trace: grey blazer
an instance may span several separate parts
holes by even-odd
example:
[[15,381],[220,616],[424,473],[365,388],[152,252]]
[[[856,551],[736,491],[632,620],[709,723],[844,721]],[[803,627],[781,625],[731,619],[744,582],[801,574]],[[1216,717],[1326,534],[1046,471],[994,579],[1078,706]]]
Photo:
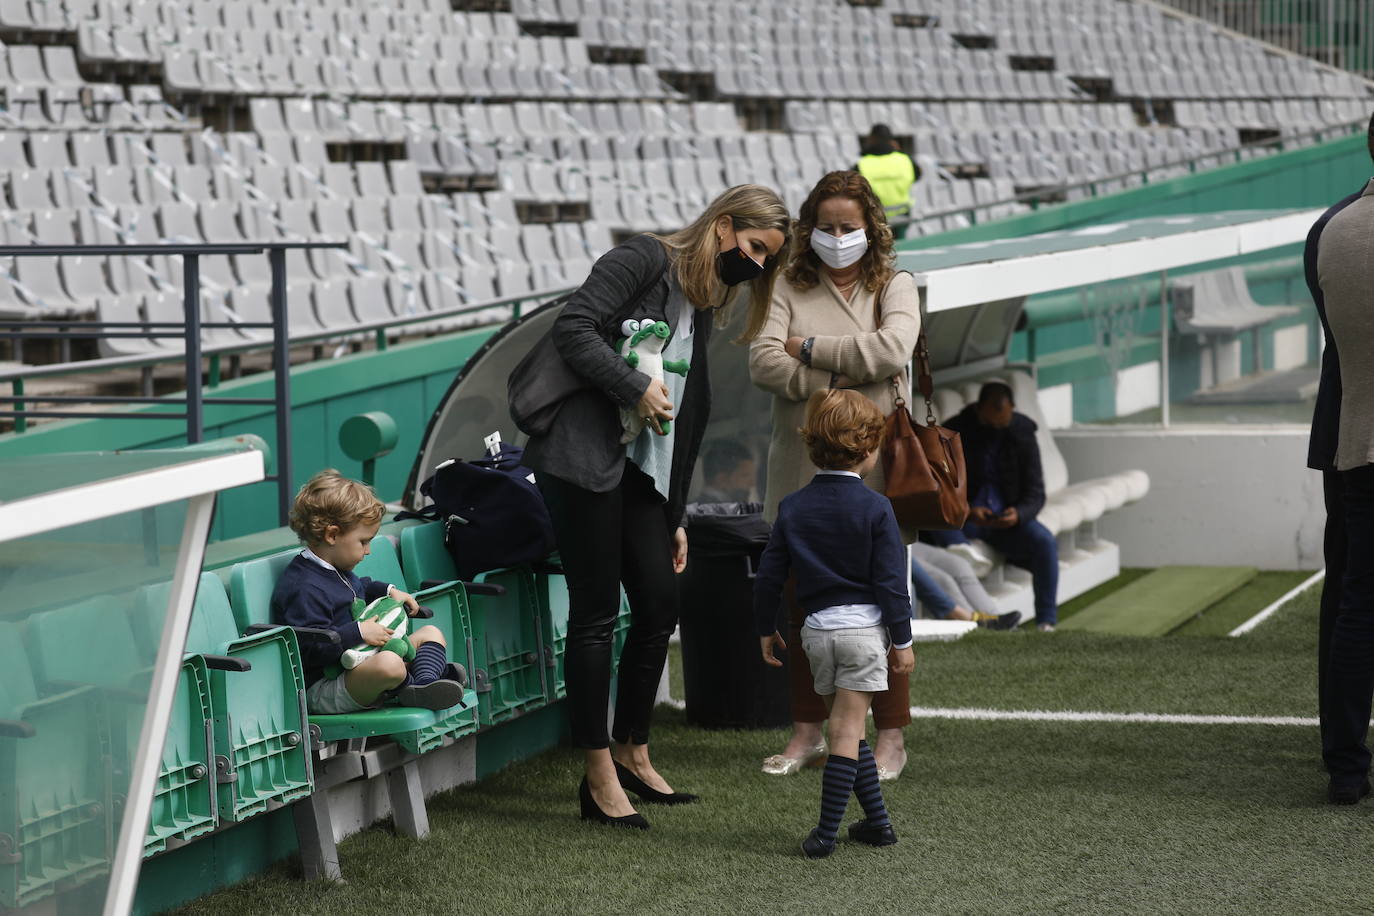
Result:
[[1341,398],[1335,468],[1342,472],[1374,463],[1374,180],[1369,181],[1360,197],[1331,218],[1321,235],[1316,268],[1332,337],[1340,356]]
[[[630,367],[609,342],[619,334],[618,324],[626,317],[649,317],[667,322],[675,333],[680,315],[668,307],[670,263],[661,242],[641,234],[606,253],[596,262],[584,284],[570,296],[553,326],[554,345],[567,364],[594,387],[572,394],[560,409],[547,435],[530,438],[525,448],[525,465],[595,492],[607,492],[619,486],[626,462],[618,408],[635,406],[650,383],[649,376]],[[710,409],[707,349],[712,323],[710,311],[697,309],[693,314],[695,335],[690,369],[680,403],[674,406],[674,452],[666,517],[671,527],[681,524],[686,495]],[[634,293],[648,284],[647,290],[633,303]]]

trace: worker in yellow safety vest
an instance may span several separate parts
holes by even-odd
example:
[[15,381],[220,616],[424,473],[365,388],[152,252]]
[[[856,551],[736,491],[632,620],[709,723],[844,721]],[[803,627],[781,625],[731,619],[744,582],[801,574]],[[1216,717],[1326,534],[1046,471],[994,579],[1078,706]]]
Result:
[[921,175],[920,169],[907,154],[900,149],[888,125],[879,123],[872,126],[862,149],[862,154],[856,168],[869,182],[889,218],[907,217],[911,209],[910,198],[911,188]]

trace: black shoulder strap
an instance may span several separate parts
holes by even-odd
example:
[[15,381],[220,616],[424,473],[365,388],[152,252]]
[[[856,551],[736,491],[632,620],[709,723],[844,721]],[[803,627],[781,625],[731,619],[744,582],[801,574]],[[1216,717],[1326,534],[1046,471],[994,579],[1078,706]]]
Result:
[[622,312],[616,314],[616,327],[611,329],[613,335],[618,332],[619,324],[627,318],[633,316],[624,310],[632,309],[648,291],[655,284],[662,278],[669,263],[669,257],[665,245],[657,239],[646,234],[640,237],[648,240],[653,246],[659,256],[655,261],[655,266],[642,281],[628,301],[622,305]]

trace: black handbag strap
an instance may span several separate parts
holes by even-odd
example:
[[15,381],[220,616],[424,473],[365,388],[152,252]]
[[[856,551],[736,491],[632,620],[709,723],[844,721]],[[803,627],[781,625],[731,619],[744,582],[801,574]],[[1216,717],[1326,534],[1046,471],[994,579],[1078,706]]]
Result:
[[670,265],[670,260],[666,249],[663,244],[655,239],[656,247],[662,254],[663,258],[640,284],[613,318],[613,325],[610,330],[613,339],[618,333],[620,324],[626,319],[633,317],[632,310],[649,290],[653,286],[662,279]]

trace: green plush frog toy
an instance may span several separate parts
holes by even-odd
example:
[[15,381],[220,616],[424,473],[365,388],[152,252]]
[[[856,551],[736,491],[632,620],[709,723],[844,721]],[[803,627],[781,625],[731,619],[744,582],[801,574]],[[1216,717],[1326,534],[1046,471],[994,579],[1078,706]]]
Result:
[[[687,360],[664,360],[662,352],[671,334],[670,326],[664,321],[626,319],[621,326],[622,339],[617,346],[617,350],[631,367],[643,372],[656,381],[663,381],[665,371],[686,377],[690,367]],[[621,443],[628,443],[634,440],[649,423],[633,408],[621,408],[622,432]],[[654,423],[660,435],[667,435],[670,429],[671,420],[661,420]]]
[[340,664],[345,669],[352,669],[379,651],[385,650],[397,653],[408,665],[415,655],[415,649],[407,635],[409,619],[405,606],[388,596],[384,596],[364,606],[362,599],[355,599],[353,606],[354,619],[360,622],[375,618],[378,623],[392,631],[392,638],[380,646],[372,646],[364,643],[347,650],[341,655]]

